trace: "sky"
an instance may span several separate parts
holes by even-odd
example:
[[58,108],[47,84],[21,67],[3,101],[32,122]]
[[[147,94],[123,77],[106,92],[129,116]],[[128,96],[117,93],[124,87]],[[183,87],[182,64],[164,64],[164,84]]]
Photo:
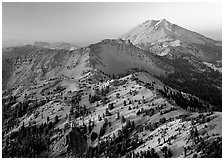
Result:
[[127,32],[132,28],[147,20],[156,20],[165,19],[172,23],[176,24],[180,26],[199,33],[215,40],[221,40],[222,36],[222,4],[217,2],[216,3],[210,2],[143,2],[139,3],[135,2],[127,2],[123,3],[119,2],[115,3],[115,2],[106,3],[100,2],[83,2],[69,2],[65,3],[59,2],[52,3],[38,2],[25,2],[21,3],[17,2],[2,2],[2,36],[3,41],[20,40],[42,41],[53,42],[66,42],[80,44],[84,44],[95,43],[107,38],[116,38]]

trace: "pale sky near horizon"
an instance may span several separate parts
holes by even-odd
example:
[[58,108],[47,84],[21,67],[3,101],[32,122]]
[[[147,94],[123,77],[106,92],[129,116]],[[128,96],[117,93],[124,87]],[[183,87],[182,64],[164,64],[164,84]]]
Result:
[[42,41],[53,42],[61,41],[73,43],[95,43],[107,38],[115,38],[129,31],[130,29],[147,20],[155,20],[166,19],[171,22],[180,26],[199,33],[213,39],[218,40],[222,39],[222,3],[204,2],[154,2],[145,2],[140,3],[134,2],[126,3],[109,3],[97,2],[93,3],[87,2],[83,3],[79,2],[61,3],[63,2],[54,3],[24,2],[26,3],[2,2],[2,35],[3,41],[18,40]]

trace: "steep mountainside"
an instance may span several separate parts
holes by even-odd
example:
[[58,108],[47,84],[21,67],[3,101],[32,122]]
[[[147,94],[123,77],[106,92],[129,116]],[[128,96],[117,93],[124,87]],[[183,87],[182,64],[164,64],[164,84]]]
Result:
[[111,74],[122,74],[126,73],[129,69],[133,69],[137,68],[138,69],[147,71],[151,74],[157,75],[165,75],[167,70],[171,72],[173,68],[169,65],[167,65],[153,56],[148,54],[140,49],[131,44],[129,41],[117,40],[103,40],[102,42],[90,46],[91,51],[90,58],[90,62],[95,65],[96,68],[98,68],[106,73]]
[[27,46],[18,47],[14,47],[6,48],[2,50],[2,81],[3,89],[6,88],[7,84],[9,79],[13,77],[13,74],[16,70],[14,66],[14,62],[18,60],[19,61],[25,60],[27,55],[33,53],[31,52],[36,52],[40,48],[36,46],[26,45]]
[[[16,56],[17,51],[24,50],[28,49],[25,47],[13,48],[6,53],[5,54],[3,50],[3,84],[8,84],[2,87],[12,87],[21,84],[29,86],[31,82],[34,83],[44,79],[48,79],[57,77],[61,75],[72,76],[78,76],[82,73],[85,68],[85,64],[84,62],[87,57],[84,49],[77,51],[59,50],[55,50],[44,48],[38,48],[34,46],[29,46],[30,49],[29,52],[21,52],[25,54]],[[76,67],[74,70],[73,68],[79,64],[80,68]],[[9,59],[9,55],[15,55]]]
[[150,20],[143,23],[137,26],[127,33],[120,37],[120,38],[124,39],[128,39],[135,45],[147,51],[150,51],[160,56],[170,56],[168,57],[173,58],[181,54],[188,53],[200,58],[201,60],[209,62],[215,62],[221,59],[221,49],[220,42],[211,39],[204,36],[181,27],[175,24],[173,24],[164,19],[162,20]]
[[[126,39],[130,39],[133,44],[143,44],[167,41],[171,41],[177,39],[182,42],[185,43],[207,44],[216,44],[217,42],[211,39],[204,37],[204,36],[197,33],[183,28],[175,24],[170,23],[170,22],[165,19],[161,19],[163,20],[150,20],[143,23],[134,28],[131,31],[120,37]],[[175,44],[178,44],[177,40]]]

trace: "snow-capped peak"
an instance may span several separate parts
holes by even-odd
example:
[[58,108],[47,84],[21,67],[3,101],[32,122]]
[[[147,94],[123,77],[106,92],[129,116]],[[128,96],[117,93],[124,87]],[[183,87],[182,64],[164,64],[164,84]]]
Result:
[[165,19],[162,19],[158,21],[155,25],[156,27],[156,25],[165,24],[173,24],[171,23]]
[[181,27],[170,22],[165,19],[161,19],[163,20],[150,20],[143,23],[137,26],[119,38],[126,40],[128,39],[135,45],[149,45],[158,41],[158,40],[165,39],[169,39],[174,41],[176,40],[180,40],[181,42],[191,44],[189,43],[204,44],[209,43],[213,45],[214,41],[208,38],[204,37],[204,36]]
[[159,28],[163,28],[161,29],[172,31],[172,25],[174,25],[165,19],[161,19],[163,20],[159,20],[154,26],[155,30],[158,30]]

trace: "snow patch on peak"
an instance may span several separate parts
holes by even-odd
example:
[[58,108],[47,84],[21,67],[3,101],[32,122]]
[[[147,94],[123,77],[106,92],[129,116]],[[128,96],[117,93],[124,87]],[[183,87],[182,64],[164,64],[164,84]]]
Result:
[[162,20],[158,21],[155,25],[156,26],[160,25],[162,22]]

